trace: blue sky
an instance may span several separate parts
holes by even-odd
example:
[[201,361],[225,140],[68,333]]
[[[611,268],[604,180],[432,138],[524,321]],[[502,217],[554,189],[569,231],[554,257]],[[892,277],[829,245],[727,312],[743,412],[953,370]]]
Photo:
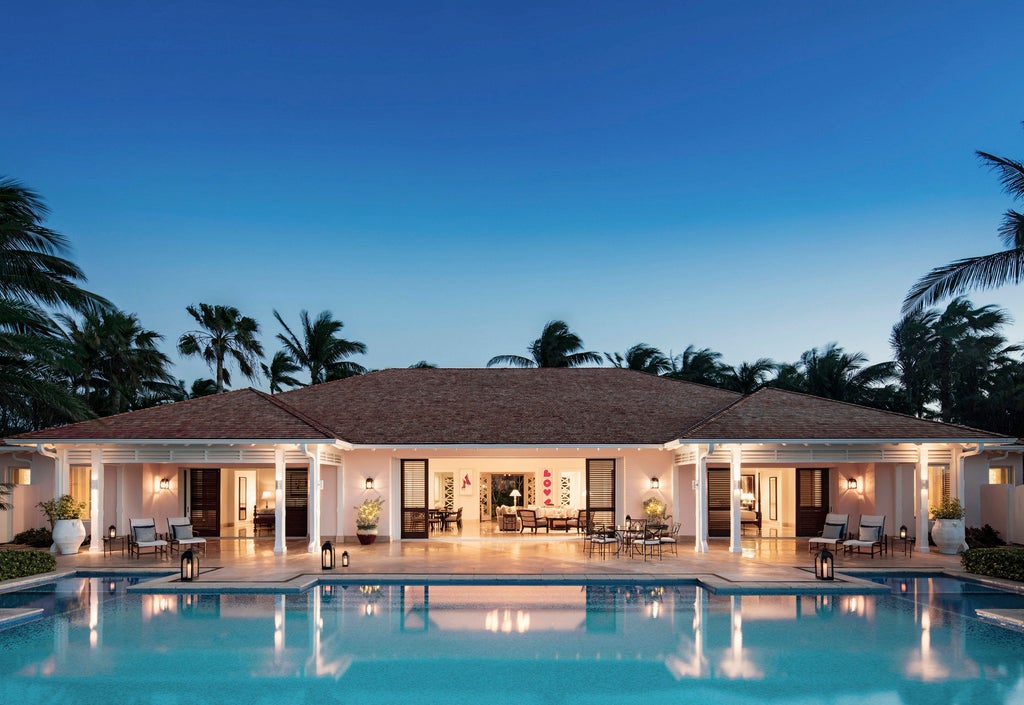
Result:
[[[1000,249],[995,227],[1011,202],[974,156],[975,149],[1024,158],[1019,33],[1024,10],[1017,2],[422,3],[44,3],[5,7],[5,87],[1,94],[0,171],[39,190],[54,211],[49,224],[69,237],[91,287],[166,336],[166,351],[190,325],[185,306],[199,302],[233,304],[262,323],[267,352],[276,351],[274,309],[296,324],[300,310],[331,310],[370,351],[358,361],[372,368],[406,366],[422,359],[444,366],[481,367],[494,354],[522,353],[549,319],[565,319],[592,351],[622,351],[641,340],[677,354],[689,344],[717,349],[731,365],[764,356],[785,362],[829,341],[888,360],[888,335],[908,286],[934,265]],[[974,303],[996,303],[1024,317],[1024,288],[973,293]],[[174,371],[187,381],[210,374],[201,362],[181,360]],[[1008,331],[1013,340],[1024,339],[1019,324]]]

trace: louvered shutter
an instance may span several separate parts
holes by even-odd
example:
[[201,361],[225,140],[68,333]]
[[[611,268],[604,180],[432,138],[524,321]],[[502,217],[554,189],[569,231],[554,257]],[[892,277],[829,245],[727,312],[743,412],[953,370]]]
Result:
[[427,511],[427,478],[428,460],[401,460],[401,485],[402,489],[401,502],[401,535],[403,539],[420,538],[427,538],[428,534]]
[[586,474],[587,508],[594,524],[614,525],[616,512],[615,499],[615,459],[587,459]]

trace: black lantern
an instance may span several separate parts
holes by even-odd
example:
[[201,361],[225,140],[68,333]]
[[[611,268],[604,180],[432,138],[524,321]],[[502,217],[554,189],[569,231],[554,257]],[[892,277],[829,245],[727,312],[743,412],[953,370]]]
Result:
[[115,525],[109,525],[107,535],[110,540],[116,538],[117,533]]
[[322,546],[321,553],[322,559],[321,564],[323,570],[332,570],[335,566],[335,551],[331,541],[325,541]]
[[834,559],[833,555],[827,548],[823,548],[815,557],[815,577],[820,580],[834,580]]
[[375,485],[374,484],[374,479],[368,477],[365,481],[365,489],[370,490],[374,489]]
[[901,525],[900,529],[899,530],[899,538],[904,540],[907,538],[908,532],[906,525]]
[[180,580],[184,582],[190,582],[197,578],[199,573],[199,560],[197,555],[192,549],[188,549],[181,554]]
[[650,488],[653,489],[659,489],[660,485],[659,478],[653,476],[650,480]]
[[348,551],[343,551],[341,559],[341,564],[343,568],[349,567],[349,563],[350,559]]
[[847,483],[848,489],[852,490],[856,490],[858,487],[858,482],[856,478],[849,478]]

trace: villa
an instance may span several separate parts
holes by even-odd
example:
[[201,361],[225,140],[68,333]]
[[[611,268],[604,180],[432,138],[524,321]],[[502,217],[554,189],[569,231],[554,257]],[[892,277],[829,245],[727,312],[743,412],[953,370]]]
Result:
[[[127,531],[129,518],[190,516],[197,533],[205,536],[272,535],[276,552],[286,551],[285,538],[308,538],[308,551],[318,553],[322,540],[356,540],[355,506],[369,496],[385,499],[378,540],[429,540],[438,533],[433,512],[460,513],[465,536],[522,530],[513,515],[525,506],[551,518],[565,518],[587,508],[597,520],[615,523],[643,512],[645,500],[658,500],[699,552],[707,551],[709,537],[725,537],[737,553],[743,533],[785,537],[817,535],[828,511],[886,516],[886,534],[906,525],[918,551],[928,551],[928,510],[945,496],[959,497],[965,505],[967,526],[993,525],[1007,541],[1024,542],[1023,448],[1015,438],[770,388],[747,395],[617,368],[577,369],[391,369],[273,395],[245,389],[19,435],[0,447],[0,467],[15,484],[12,510],[0,515],[0,540],[44,523],[36,503],[67,493],[88,503],[89,525]],[[90,550],[101,551],[103,531],[93,531]]]

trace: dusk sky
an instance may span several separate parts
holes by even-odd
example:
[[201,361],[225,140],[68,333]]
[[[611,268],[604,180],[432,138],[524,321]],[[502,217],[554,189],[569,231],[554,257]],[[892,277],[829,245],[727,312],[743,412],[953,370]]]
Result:
[[[2,12],[5,71],[0,99],[0,172],[39,191],[53,211],[48,224],[68,237],[93,289],[163,335],[178,378],[211,377],[199,360],[179,360],[174,343],[192,324],[184,307],[199,302],[233,305],[260,322],[268,357],[278,348],[273,308],[297,327],[299,310],[330,310],[346,324],[342,334],[369,347],[356,361],[370,368],[405,367],[422,359],[446,367],[480,367],[494,354],[523,353],[548,320],[565,319],[589,350],[619,352],[641,341],[678,354],[689,344],[719,350],[730,365],[764,356],[785,362],[833,341],[878,363],[889,358],[888,336],[908,287],[933,266],[1002,249],[995,228],[1012,202],[973,151],[1024,159],[1021,32],[1024,4],[1017,2],[816,2],[424,2],[8,3]],[[974,303],[1003,305],[1020,322],[1006,331],[1014,342],[1024,341],[1024,286],[971,293]]]

